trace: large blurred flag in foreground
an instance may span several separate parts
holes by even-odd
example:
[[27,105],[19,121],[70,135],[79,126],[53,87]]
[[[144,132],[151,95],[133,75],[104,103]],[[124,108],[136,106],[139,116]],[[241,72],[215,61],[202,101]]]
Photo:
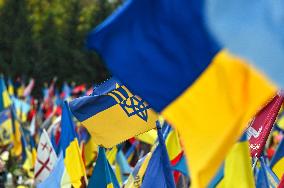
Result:
[[87,96],[76,99],[70,102],[70,109],[75,117],[86,127],[92,136],[96,144],[109,148],[134,136],[145,132],[155,127],[155,122],[158,118],[157,115],[143,99],[129,92],[127,88],[114,79],[110,79],[102,84],[95,88],[92,96]]
[[82,159],[78,142],[77,135],[75,131],[75,126],[72,120],[71,113],[70,113],[67,101],[64,101],[62,109],[61,131],[61,135],[65,135],[60,137],[60,145],[62,149],[64,158],[64,162],[66,170],[66,174],[65,172],[63,176],[62,184],[65,185],[69,183],[74,187],[86,187],[86,174],[84,164]]
[[232,145],[240,136],[250,120],[257,112],[276,92],[276,88],[244,60],[232,55],[217,44],[211,36],[205,25],[204,11],[204,1],[190,0],[181,0],[177,1],[167,0],[129,0],[101,25],[91,32],[88,38],[88,47],[97,50],[113,73],[132,91],[138,94],[150,104],[154,109],[162,114],[168,122],[177,128],[183,140],[193,182],[193,187],[205,187],[221,164]]
[[269,135],[274,124],[281,107],[283,103],[284,98],[282,95],[284,94],[278,94],[256,115],[247,131],[246,132],[248,136],[249,142],[250,144],[251,156],[259,158],[261,155]]

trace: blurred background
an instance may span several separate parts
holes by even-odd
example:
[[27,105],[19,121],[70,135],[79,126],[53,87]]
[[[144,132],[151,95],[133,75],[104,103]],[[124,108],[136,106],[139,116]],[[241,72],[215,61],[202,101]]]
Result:
[[78,84],[84,83],[89,84],[94,84],[106,79],[108,77],[108,73],[103,63],[95,53],[87,50],[84,45],[85,38],[88,32],[108,16],[121,2],[121,0],[69,0],[65,1],[55,0],[0,0],[0,72],[13,80],[19,79],[23,82],[27,83],[31,77],[35,79],[36,83],[32,94],[37,97],[41,94],[41,89],[45,83],[49,83],[54,77],[57,77],[57,84],[60,88],[64,80],[69,83],[74,82]]

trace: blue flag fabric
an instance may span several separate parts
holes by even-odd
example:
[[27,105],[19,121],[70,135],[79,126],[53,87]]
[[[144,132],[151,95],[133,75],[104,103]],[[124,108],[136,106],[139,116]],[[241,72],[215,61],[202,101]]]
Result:
[[256,186],[258,188],[264,188],[268,187],[273,188],[277,188],[280,181],[279,180],[277,177],[268,166],[267,166],[263,157],[260,158],[261,165],[260,169],[259,169],[257,177]]
[[[157,1],[147,0],[129,0],[100,26],[91,32],[87,40],[87,46],[98,51],[104,58],[108,66],[116,75],[121,80],[125,82],[131,91],[142,94],[141,97],[146,99],[152,105],[155,110],[160,111],[169,103],[175,99],[183,91],[203,72],[210,63],[212,58],[221,48],[214,41],[203,24],[195,19],[202,17],[203,1],[183,1],[161,0]],[[153,96],[153,89],[149,86],[155,86],[155,93]],[[135,71],[135,77],[132,76]],[[131,66],[135,63],[135,66]]]
[[142,183],[141,188],[149,188],[153,187],[160,188],[174,188],[175,186],[173,175],[170,162],[169,159],[164,141],[159,125],[158,126],[158,134],[159,144],[153,153],[146,170]]
[[107,160],[105,153],[105,149],[101,147],[100,146],[98,156],[95,167],[94,168],[93,173],[90,179],[88,186],[88,188],[94,188],[92,187],[100,188],[104,188],[108,187],[119,188],[119,184],[111,167],[108,161]]

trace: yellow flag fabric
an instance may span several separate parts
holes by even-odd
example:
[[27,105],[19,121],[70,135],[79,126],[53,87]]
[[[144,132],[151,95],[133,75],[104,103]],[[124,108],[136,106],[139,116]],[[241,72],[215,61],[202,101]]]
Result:
[[276,94],[276,87],[243,60],[233,56],[224,50],[217,54],[209,66],[193,84],[188,88],[174,101],[163,110],[162,114],[169,123],[179,130],[189,165],[192,181],[192,187],[205,187],[211,180],[224,159],[229,150],[240,136],[250,120],[265,104],[272,96]]
[[112,149],[107,151],[106,153],[106,157],[111,165],[114,164],[118,150],[117,147],[113,147]]
[[230,151],[226,158],[224,166],[224,176],[222,180],[218,185],[217,188],[240,188],[238,187],[247,188],[251,188],[255,187],[254,176],[253,177],[252,167],[252,163],[250,155],[249,146],[248,142],[246,141],[244,142],[240,142],[236,143]]
[[15,127],[15,129],[13,135],[13,145],[14,145],[12,149],[12,155],[17,156],[21,155],[22,151],[21,135],[20,129],[20,125],[18,121],[14,121]]
[[136,135],[136,139],[137,139],[148,144],[153,145],[157,139],[157,131],[154,129],[153,129],[149,131],[141,134],[137,136]]
[[85,144],[84,148],[84,152],[85,162],[86,166],[92,165],[90,164],[93,162],[94,162],[96,155],[97,157],[98,151],[98,144],[97,146],[91,136],[89,141]]
[[85,180],[80,179],[80,177],[83,178],[85,178],[85,174],[86,176],[84,165],[81,156],[79,145],[77,139],[74,139],[74,141],[72,141],[66,150],[66,155],[64,159],[64,163],[70,180],[71,183],[72,181],[72,186],[75,188],[80,188]]
[[178,135],[177,131],[175,130],[171,130],[168,135],[165,141],[166,146],[170,161],[174,160],[182,151],[182,149]]

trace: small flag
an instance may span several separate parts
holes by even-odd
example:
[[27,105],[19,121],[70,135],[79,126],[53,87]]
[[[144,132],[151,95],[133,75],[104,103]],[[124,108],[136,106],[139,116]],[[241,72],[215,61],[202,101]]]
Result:
[[37,150],[37,157],[35,165],[35,173],[34,171],[35,177],[35,182],[38,183],[43,182],[49,175],[52,171],[57,160],[57,157],[55,152],[50,141],[50,138],[44,128],[40,138]]
[[104,148],[100,147],[98,156],[95,167],[94,168],[93,173],[90,179],[88,186],[90,188],[96,187],[97,188],[118,188],[120,187],[118,182],[112,169],[106,157],[105,153]]
[[0,111],[1,111],[8,107],[12,104],[8,91],[6,87],[4,79],[2,75],[0,75]]
[[143,178],[141,188],[157,187],[158,188],[171,188],[175,187],[174,178],[173,179],[173,174],[170,163],[169,158],[164,141],[160,128],[160,126],[157,121],[158,136],[159,142],[159,143],[155,150],[154,151],[150,160]]
[[[97,87],[94,90],[93,96],[87,96],[76,99],[70,102],[70,108],[73,114],[88,130],[97,144],[105,147],[110,148],[136,135],[146,132],[155,127],[155,122],[157,119],[157,114],[153,112],[149,105],[144,100],[137,96],[132,94],[127,88],[114,79],[110,79]],[[109,134],[114,133],[116,134]]]
[[32,78],[31,80],[30,78],[30,81],[28,85],[24,90],[23,96],[26,97],[28,97],[31,93],[33,89],[35,82],[36,81]]
[[67,174],[63,175],[64,183],[69,183],[74,187],[86,187],[86,175],[85,168],[80,151],[79,145],[76,132],[75,131],[75,126],[71,116],[67,101],[64,101],[62,109],[61,130],[61,135],[65,135],[60,137],[60,145],[63,152],[64,159],[64,163],[66,168],[66,173]]
[[273,188],[277,188],[278,184],[279,184],[279,180],[275,174],[272,171],[266,164],[263,157],[261,157],[260,160],[261,164],[260,168],[258,172],[256,183],[256,187],[259,188],[268,188],[266,187]]
[[62,177],[64,173],[65,168],[64,163],[63,154],[61,153],[58,158],[58,159],[54,165],[54,167],[53,169],[47,178],[42,182],[37,185],[37,188],[45,188],[58,187],[62,187],[66,186],[67,187],[71,187],[70,184],[66,185],[62,184]]
[[247,130],[246,133],[248,137],[250,145],[251,155],[253,157],[257,157],[258,159],[261,155],[265,145],[268,137],[277,117],[279,111],[282,105],[284,98],[284,97],[280,95],[276,95],[256,116],[253,120],[250,126]]
[[272,159],[271,158],[270,167],[271,167],[273,171],[280,180],[284,173],[284,139],[282,139],[282,140],[278,146],[276,151]]
[[13,142],[13,132],[12,121],[10,111],[10,109],[7,109],[0,112],[0,145],[3,146],[7,145]]
[[243,135],[239,142],[236,143],[231,149],[229,153],[226,157],[224,164],[220,169],[219,171],[213,179],[209,187],[225,187],[232,188],[236,187],[248,188],[255,187],[254,177],[252,171],[252,160],[250,154],[249,146],[248,141],[246,138],[246,135]]

